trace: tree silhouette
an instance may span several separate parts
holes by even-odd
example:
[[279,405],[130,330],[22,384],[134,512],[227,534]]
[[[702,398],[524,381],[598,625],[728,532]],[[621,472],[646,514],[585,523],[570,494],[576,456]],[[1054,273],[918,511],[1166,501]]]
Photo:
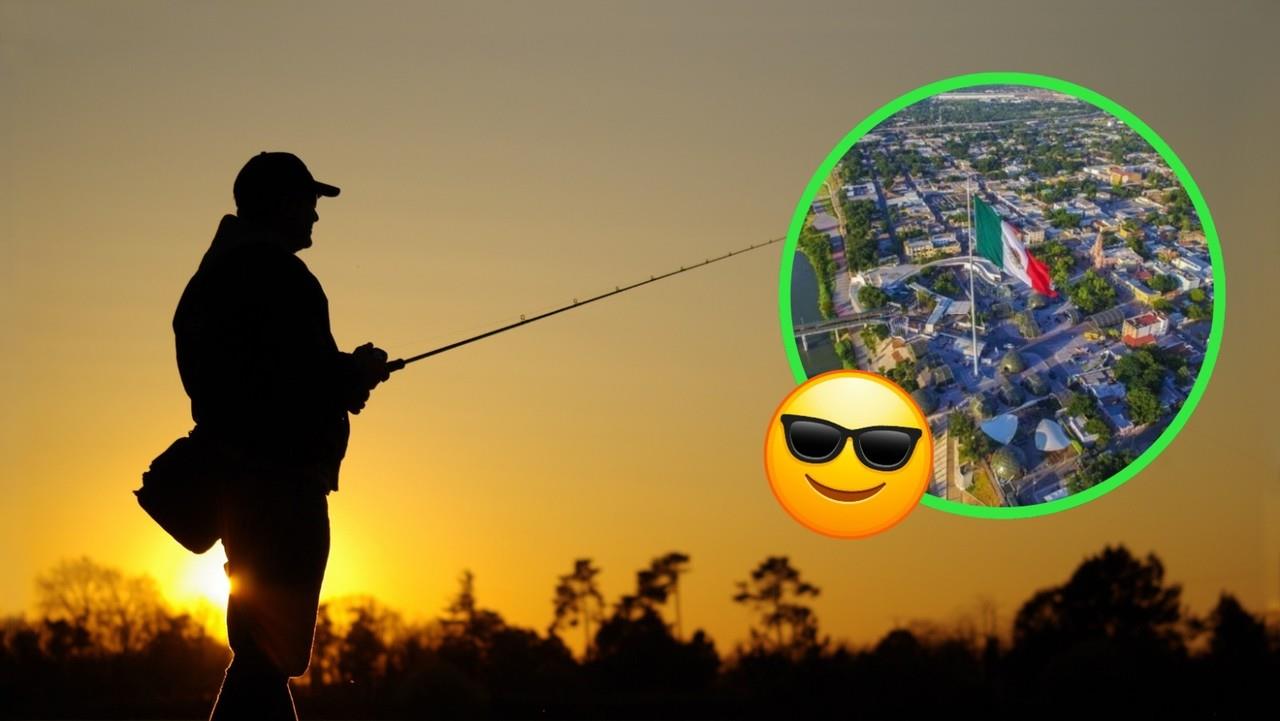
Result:
[[65,646],[67,651],[86,649],[85,634],[97,650],[108,653],[134,652],[143,648],[158,633],[165,615],[165,607],[155,581],[147,576],[127,577],[118,570],[100,565],[86,557],[61,562],[48,572],[37,577],[37,606],[47,619],[65,623],[55,631],[60,637],[58,643]]
[[193,717],[207,712],[229,655],[223,643],[215,642],[189,614],[173,614],[163,603],[154,581],[147,576],[131,577],[86,558],[62,562],[38,576],[36,606],[43,617],[29,622],[23,618],[0,620],[0,717],[129,717],[142,716]]
[[555,635],[561,628],[582,626],[584,635],[584,658],[591,656],[591,625],[593,620],[599,621],[602,615],[603,597],[598,588],[596,578],[600,572],[599,568],[592,565],[591,558],[575,559],[573,572],[559,577],[553,598],[553,620],[548,629],[548,635]]
[[93,638],[89,632],[84,626],[62,619],[46,619],[44,620],[45,642],[45,652],[55,661],[64,662],[75,656],[88,653],[94,648]]
[[688,572],[689,555],[672,551],[653,561],[651,569],[657,582],[663,590],[663,603],[668,595],[673,599],[675,608],[675,636],[679,641],[683,638],[679,580],[680,574]]
[[1224,592],[1203,624],[1209,632],[1209,653],[1204,660],[1205,674],[1210,680],[1209,686],[1216,691],[1210,701],[1209,708],[1229,716],[1244,716],[1250,708],[1257,709],[1265,703],[1267,692],[1263,689],[1274,688],[1274,681],[1280,674],[1280,653],[1270,652],[1266,626],[1242,607],[1233,595]]
[[320,603],[317,615],[317,622],[313,637],[312,655],[307,674],[307,682],[313,688],[320,688],[327,684],[337,683],[339,678],[338,661],[341,651],[342,636],[338,633],[331,611],[331,603]]
[[1115,641],[1131,641],[1171,649],[1182,644],[1179,626],[1183,619],[1180,606],[1181,588],[1178,584],[1165,585],[1163,564],[1152,554],[1138,560],[1123,545],[1114,548],[1107,546],[1100,554],[1087,558],[1064,585],[1040,591],[1021,608],[1015,620],[1014,639],[1016,643],[1056,642],[1062,639],[1103,638]]
[[[571,655],[559,638],[549,633],[547,639],[542,639],[533,631],[509,626],[499,613],[481,607],[476,596],[474,574],[465,570],[459,581],[459,590],[447,609],[448,617],[442,623],[444,634],[435,650],[437,657],[459,675],[459,684],[473,691],[472,703],[490,709],[490,713],[500,716],[527,716],[531,710],[544,709],[556,698],[558,689],[562,689],[573,663]],[[584,579],[590,570],[592,579],[599,569],[590,569],[588,561],[582,568]],[[460,712],[447,715],[467,715]]]
[[504,619],[497,612],[479,607],[476,597],[474,574],[469,570],[464,570],[459,579],[459,590],[446,609],[447,617],[442,623],[445,633],[442,645],[454,658],[465,659],[468,667],[479,667],[491,648],[496,636],[507,628]]
[[1223,593],[1208,618],[1208,627],[1211,633],[1210,644],[1210,657],[1227,665],[1242,668],[1252,665],[1261,666],[1268,650],[1268,639],[1265,625],[1242,607],[1238,600],[1230,593]]
[[306,686],[314,694],[331,687],[342,688],[345,696],[366,704],[379,694],[395,664],[396,647],[405,634],[399,614],[389,609],[370,596],[351,596],[327,601],[320,606],[313,638],[311,662],[305,677]]
[[399,622],[398,615],[384,608],[371,598],[363,597],[349,603],[347,610],[350,620],[343,637],[336,665],[340,682],[363,686],[373,692],[376,680],[385,674],[390,646],[397,633]]
[[675,599],[675,636],[680,639],[682,621],[680,615],[679,590],[679,575],[687,571],[687,565],[690,559],[688,555],[680,552],[670,552],[651,561],[650,566],[637,572],[636,590],[634,594],[624,595],[620,598],[616,614],[634,620],[651,612],[660,614],[658,609],[666,604],[669,599]]
[[378,633],[373,619],[366,609],[357,609],[355,618],[345,636],[337,666],[341,679],[352,684],[371,685],[379,669],[380,662],[384,659],[387,650]]
[[661,613],[661,607],[678,593],[679,574],[686,571],[689,555],[678,552],[670,552],[651,561],[649,566],[637,572],[635,593],[621,596],[612,615],[604,621],[595,637],[594,652],[587,669],[591,685],[607,692],[610,701],[602,709],[602,715],[661,715],[664,709],[688,706],[712,685],[719,665],[719,658],[713,644],[703,631],[697,630],[687,644],[676,638]]
[[634,616],[615,614],[603,622],[595,640],[595,651],[586,668],[591,687],[605,691],[609,704],[597,715],[610,717],[622,714],[648,716],[662,714],[661,710],[688,704],[691,698],[711,687],[719,665],[719,657],[712,642],[702,630],[696,630],[688,642],[680,642],[672,636],[671,629],[653,608],[645,607]]
[[787,556],[770,556],[763,561],[751,573],[750,580],[738,582],[738,592],[733,597],[733,601],[748,605],[759,613],[762,628],[751,628],[752,643],[759,649],[766,648],[772,635],[772,650],[796,656],[818,645],[818,620],[812,609],[802,603],[804,597],[816,597],[820,592],[819,588],[801,579],[799,571],[791,566]]
[[[656,558],[636,575],[635,592],[595,629],[590,657],[577,661],[553,631],[544,635],[508,623],[478,600],[474,575],[463,572],[456,595],[429,621],[410,624],[368,596],[329,600],[320,609],[309,676],[294,689],[303,717],[354,718],[720,718],[1014,716],[1242,717],[1274,704],[1274,679],[1280,677],[1280,637],[1227,592],[1203,619],[1191,618],[1156,556],[1136,557],[1121,546],[1087,557],[1062,583],[1040,590],[1017,610],[1011,647],[1002,648],[994,602],[982,600],[949,622],[912,620],[865,647],[818,640],[817,620],[805,604],[819,593],[783,555],[764,559],[733,598],[758,612],[751,645],[721,663],[714,644],[700,629],[681,642],[663,615],[689,557],[679,553]],[[0,619],[0,718],[195,718],[208,710],[229,652],[189,615],[153,608],[144,591],[131,601],[129,579],[118,571],[81,560],[41,575],[43,617]],[[580,560],[578,598],[598,610],[597,569]],[[121,608],[158,615],[158,621],[120,626]],[[566,605],[561,617],[577,620],[579,610]]]
[[480,626],[493,624],[496,614],[479,609],[476,601],[474,575],[469,569],[463,571],[459,578],[459,590],[445,610],[448,616],[443,625],[456,635],[467,636],[483,636]]
[[[1186,654],[1180,585],[1165,583],[1163,563],[1152,554],[1143,559],[1135,558],[1125,547],[1107,547],[1099,554],[1087,558],[1064,585],[1041,590],[1019,609],[1014,626],[1013,671],[1025,688],[1054,683],[1072,687],[1089,686],[1093,702],[1102,698],[1116,708],[1129,708],[1141,713],[1151,713],[1154,704],[1168,700],[1168,695],[1154,697],[1176,678]],[[1053,712],[1090,705],[1083,696],[1056,702]],[[1037,709],[1049,713],[1048,706]]]

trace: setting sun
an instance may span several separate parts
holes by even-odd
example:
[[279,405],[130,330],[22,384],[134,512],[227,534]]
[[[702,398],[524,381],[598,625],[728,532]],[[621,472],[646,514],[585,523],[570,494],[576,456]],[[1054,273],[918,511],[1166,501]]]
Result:
[[208,552],[198,556],[192,556],[187,562],[173,590],[173,594],[179,602],[206,600],[218,606],[225,604],[230,588],[230,581],[224,570],[225,557],[220,544]]

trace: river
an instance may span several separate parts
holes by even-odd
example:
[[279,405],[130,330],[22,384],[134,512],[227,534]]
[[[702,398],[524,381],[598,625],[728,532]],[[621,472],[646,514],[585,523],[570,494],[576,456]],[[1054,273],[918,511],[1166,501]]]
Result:
[[[822,319],[818,305],[818,284],[816,274],[805,256],[797,251],[793,265],[791,293],[792,323],[797,324],[804,322],[814,322]],[[811,377],[821,372],[843,368],[834,350],[831,334],[810,336],[808,341],[809,349],[806,353],[800,339],[796,340],[797,349],[807,375]]]

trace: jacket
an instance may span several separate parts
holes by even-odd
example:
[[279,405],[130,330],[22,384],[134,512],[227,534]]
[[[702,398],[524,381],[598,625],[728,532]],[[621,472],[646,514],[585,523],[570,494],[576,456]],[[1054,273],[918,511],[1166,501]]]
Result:
[[350,437],[347,401],[358,378],[351,354],[340,352],[330,330],[328,302],[320,284],[301,259],[234,215],[224,216],[209,248],[181,296],[173,321],[178,369],[199,431],[211,438],[242,466],[286,470],[316,480],[326,491],[337,490],[338,472]]

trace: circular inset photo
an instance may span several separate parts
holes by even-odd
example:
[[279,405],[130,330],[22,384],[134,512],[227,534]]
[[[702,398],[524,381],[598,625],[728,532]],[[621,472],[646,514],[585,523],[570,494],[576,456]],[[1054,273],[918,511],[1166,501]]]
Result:
[[784,343],[797,382],[839,368],[881,373],[910,393],[927,418],[935,440],[932,477],[922,503],[941,510],[982,517],[1028,517],[1070,508],[1114,490],[1151,462],[1182,427],[1204,391],[1220,344],[1225,303],[1221,250],[1209,211],[1187,169],[1158,135],[1132,113],[1098,93],[1055,78],[1015,73],[985,73],[942,80],[895,99],[854,128],[820,165],[796,206],[783,255],[779,304]]

